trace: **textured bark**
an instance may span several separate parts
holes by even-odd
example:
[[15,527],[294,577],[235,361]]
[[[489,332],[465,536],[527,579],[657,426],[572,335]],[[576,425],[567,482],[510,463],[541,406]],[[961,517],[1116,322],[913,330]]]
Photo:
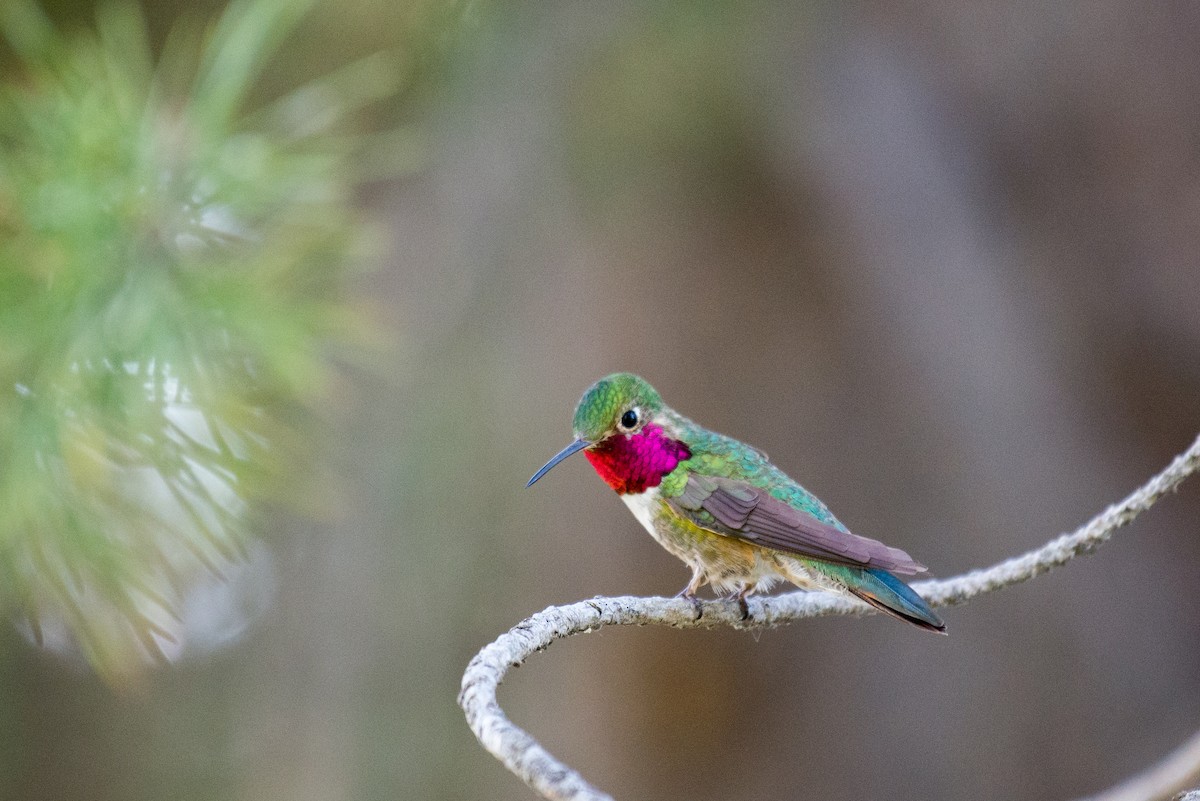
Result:
[[[748,598],[749,617],[744,620],[738,602],[629,597],[597,598],[563,606],[553,606],[522,621],[479,652],[469,664],[463,676],[459,703],[480,743],[516,775],[547,799],[596,801],[612,798],[588,784],[577,771],[557,760],[529,734],[511,722],[497,702],[496,689],[510,669],[557,640],[613,625],[663,625],[679,628],[704,628],[725,625],[742,628],[773,627],[811,616],[866,614],[874,610],[857,600],[814,591]],[[1092,551],[1200,468],[1200,437],[1162,471],[1122,501],[1107,508],[1074,532],[1057,537],[1039,548],[997,564],[948,579],[925,581],[912,585],[933,607],[959,604],[983,594],[1021,583]],[[1200,777],[1200,738],[1199,734],[1152,769],[1095,798],[1107,801],[1139,801],[1165,798]],[[1139,780],[1160,775],[1169,776],[1173,784]]]

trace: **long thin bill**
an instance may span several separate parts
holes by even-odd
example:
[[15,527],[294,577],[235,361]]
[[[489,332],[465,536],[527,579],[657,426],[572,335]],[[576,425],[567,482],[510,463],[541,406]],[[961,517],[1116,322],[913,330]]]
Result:
[[578,439],[563,449],[553,457],[531,477],[526,486],[527,488],[537,481],[556,465],[573,454],[591,445],[590,441]]

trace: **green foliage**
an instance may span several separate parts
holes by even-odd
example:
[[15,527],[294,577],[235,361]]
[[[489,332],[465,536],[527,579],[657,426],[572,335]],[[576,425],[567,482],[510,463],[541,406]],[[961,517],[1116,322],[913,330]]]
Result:
[[243,120],[239,116],[260,68],[308,4],[277,0],[235,1],[204,39],[176,30],[155,68],[140,14],[127,4],[102,10],[96,32],[67,40],[54,30],[32,2],[9,0],[0,13],[0,28],[23,63],[23,76],[0,87],[0,604],[30,620],[36,633],[44,620],[64,627],[95,668],[112,680],[124,677],[174,639],[180,600],[194,581],[239,559],[251,531],[250,510],[303,455],[298,419],[329,381],[327,350],[353,333],[356,315],[340,298],[346,269],[363,241],[364,226],[351,205],[353,140],[334,131],[347,113],[395,88],[396,76],[377,58],[331,78],[337,101],[318,82]]

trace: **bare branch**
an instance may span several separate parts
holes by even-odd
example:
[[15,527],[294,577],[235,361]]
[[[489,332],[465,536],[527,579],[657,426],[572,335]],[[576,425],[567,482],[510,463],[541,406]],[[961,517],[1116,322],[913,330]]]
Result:
[[[743,628],[776,626],[809,617],[870,613],[871,608],[855,600],[818,592],[796,592],[787,594],[749,599],[750,618],[742,620],[738,603],[730,601],[693,602],[679,599],[625,597],[610,598],[600,597],[563,606],[553,606],[524,620],[477,653],[464,673],[459,701],[469,724],[482,745],[516,775],[543,796],[554,801],[611,801],[611,797],[588,784],[578,772],[554,758],[533,737],[510,721],[496,700],[496,689],[510,669],[557,640],[612,625],[664,625],[680,628],[705,628],[721,625]],[[977,596],[1029,580],[1086,553],[1092,552],[1118,529],[1149,508],[1200,467],[1200,438],[1143,486],[1072,533],[1059,536],[1039,548],[990,567],[947,579],[921,582],[913,586],[932,606],[959,605]],[[1100,796],[1106,801],[1149,798],[1153,796]]]
[[1183,792],[1200,782],[1200,733],[1199,731],[1159,762],[1147,769],[1098,794],[1078,801],[1159,801],[1175,796],[1184,801],[1200,801],[1200,791]]

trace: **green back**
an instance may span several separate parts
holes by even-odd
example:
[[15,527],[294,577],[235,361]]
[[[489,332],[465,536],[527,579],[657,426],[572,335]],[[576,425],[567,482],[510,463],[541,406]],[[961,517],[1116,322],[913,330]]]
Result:
[[769,462],[765,454],[737,440],[706,429],[670,410],[666,410],[672,421],[684,433],[684,440],[692,452],[692,458],[679,464],[673,472],[664,478],[659,490],[667,497],[674,497],[683,491],[689,472],[741,480],[766,491],[772,496],[806,512],[822,522],[844,530],[845,528],[819,499]]

